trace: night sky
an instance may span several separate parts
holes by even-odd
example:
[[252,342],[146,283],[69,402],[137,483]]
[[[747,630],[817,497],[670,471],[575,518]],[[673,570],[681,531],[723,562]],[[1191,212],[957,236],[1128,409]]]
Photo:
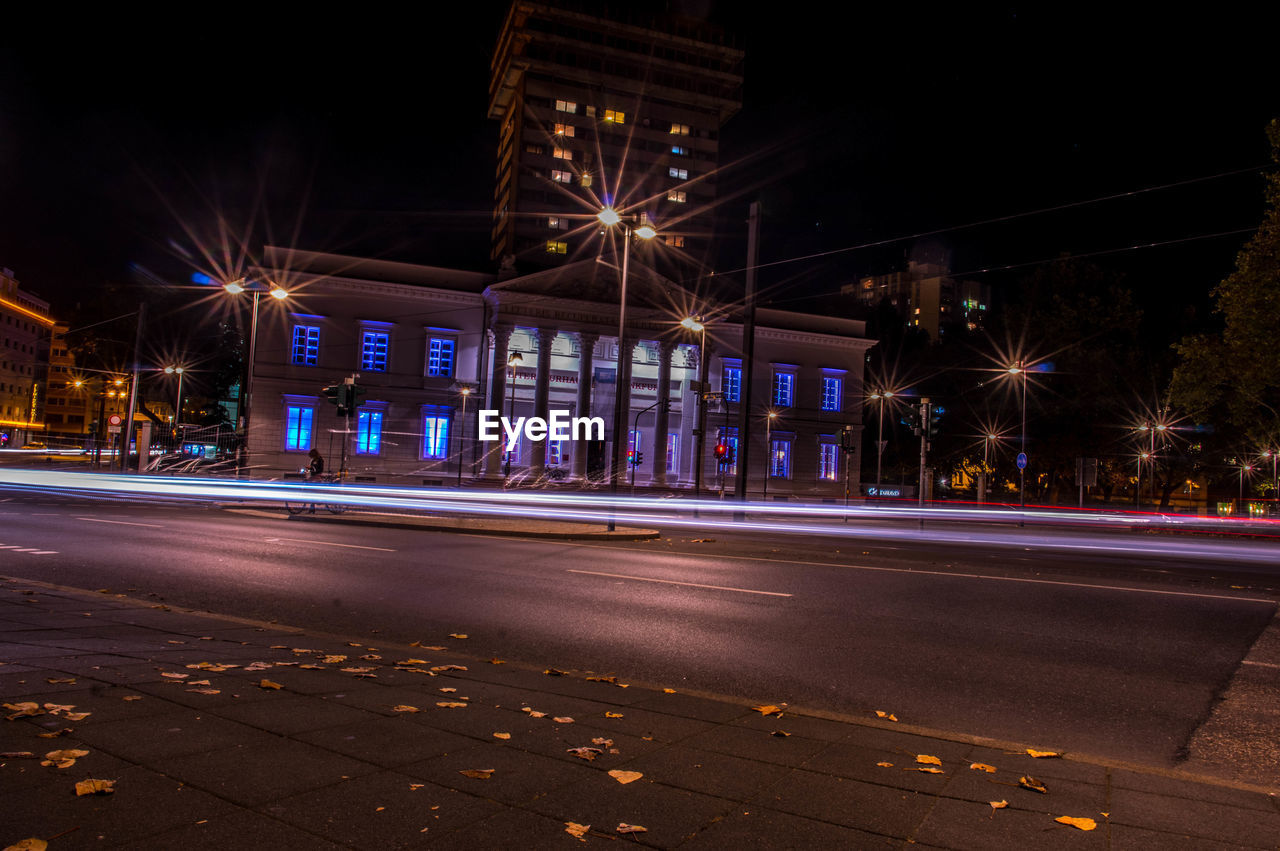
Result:
[[[701,3],[728,21],[747,51],[744,110],[723,130],[721,189],[755,188],[722,208],[716,269],[737,270],[745,258],[745,201],[757,197],[765,211],[760,260],[770,262],[837,250],[820,259],[769,266],[761,280],[781,302],[827,292],[860,275],[892,270],[912,243],[898,238],[941,229],[958,274],[1045,261],[1062,254],[1101,252],[1144,243],[1187,240],[1171,246],[1101,255],[1095,260],[1123,271],[1145,304],[1199,303],[1227,272],[1246,235],[1193,239],[1257,226],[1263,207],[1261,168],[1270,160],[1263,127],[1280,113],[1273,16],[1201,10],[1199,19],[1124,17],[1073,6],[1054,11],[1005,5],[933,15],[924,9],[830,13],[828,4],[792,4],[793,17]],[[392,21],[295,36],[297,44],[265,48],[252,60],[214,62],[207,50],[167,46],[55,55],[41,49],[0,51],[0,263],[62,314],[102,283],[184,280],[197,243],[212,244],[219,214],[255,253],[264,243],[486,270],[496,124],[486,119],[488,63],[506,3],[475,3],[461,9],[432,5],[433,26],[418,39],[387,42],[362,36],[395,27]],[[956,226],[1243,170],[1240,174],[976,228]],[[1012,286],[1013,274],[985,272],[996,285]]]

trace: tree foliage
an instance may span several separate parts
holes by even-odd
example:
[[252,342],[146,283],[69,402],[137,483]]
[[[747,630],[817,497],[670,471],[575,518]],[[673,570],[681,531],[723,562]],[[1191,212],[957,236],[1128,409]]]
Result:
[[[1261,225],[1237,256],[1235,270],[1213,290],[1216,311],[1224,320],[1221,334],[1199,334],[1185,339],[1176,347],[1179,358],[1171,386],[1171,398],[1198,420],[1230,425],[1244,437],[1256,443],[1273,443],[1280,432],[1280,169],[1271,169],[1266,181],[1266,211]],[[1280,167],[1280,119],[1275,119],[1266,128],[1274,162]]]

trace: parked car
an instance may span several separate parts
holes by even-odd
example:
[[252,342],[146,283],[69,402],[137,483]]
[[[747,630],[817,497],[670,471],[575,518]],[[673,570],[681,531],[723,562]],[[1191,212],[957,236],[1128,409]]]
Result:
[[21,449],[26,450],[47,450],[48,448],[46,444],[42,442],[30,442],[22,446]]

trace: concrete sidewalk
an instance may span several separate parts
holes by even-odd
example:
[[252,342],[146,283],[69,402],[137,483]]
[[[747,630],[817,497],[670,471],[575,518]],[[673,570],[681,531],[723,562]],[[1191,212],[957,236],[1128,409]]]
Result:
[[[0,582],[0,687],[9,721],[0,724],[0,848],[31,837],[49,840],[50,849],[127,847],[133,849],[484,847],[578,847],[577,831],[589,845],[617,840],[664,848],[1277,848],[1280,808],[1269,791],[1156,770],[1026,754],[1027,745],[927,733],[887,719],[828,718],[789,708],[768,716],[747,701],[729,701],[646,685],[488,658],[481,636],[423,635],[415,647],[376,643],[166,607],[160,603],[11,579]],[[113,780],[114,794],[76,796],[78,781]],[[48,752],[60,750],[73,765],[41,765]],[[1054,821],[1062,816],[1093,820],[1089,831]],[[759,705],[780,704],[787,695],[761,695]]]

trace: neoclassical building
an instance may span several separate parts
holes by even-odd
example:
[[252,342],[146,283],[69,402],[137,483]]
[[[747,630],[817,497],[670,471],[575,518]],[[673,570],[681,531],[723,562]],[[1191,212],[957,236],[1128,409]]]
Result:
[[[309,449],[318,448],[332,470],[338,469],[345,443],[348,473],[356,479],[433,486],[488,483],[594,486],[607,481],[617,387],[625,387],[623,439],[614,447],[629,485],[688,490],[700,477],[703,494],[733,489],[736,467],[721,468],[712,452],[717,441],[737,445],[745,386],[740,313],[700,303],[696,296],[634,260],[629,266],[625,343],[618,344],[619,272],[615,265],[591,259],[527,275],[506,277],[326,254],[269,249],[262,273],[291,290],[286,300],[263,299],[253,371],[248,447],[255,474],[270,477],[304,468]],[[759,497],[768,468],[770,498],[835,499],[843,495],[847,460],[856,491],[861,458],[840,451],[840,431],[850,425],[860,446],[865,351],[873,344],[860,321],[761,309],[756,316],[752,413],[746,420],[752,447],[747,491]],[[478,412],[484,408],[513,420],[564,411],[571,417],[600,417],[606,425],[603,440],[519,440],[508,454],[501,442],[478,441]],[[340,417],[322,391],[348,379],[364,389],[350,418]],[[705,430],[698,477],[699,387],[703,339],[707,348]],[[693,314],[706,316],[705,332],[691,332],[680,321]],[[626,464],[628,451],[638,453],[639,465]]]

